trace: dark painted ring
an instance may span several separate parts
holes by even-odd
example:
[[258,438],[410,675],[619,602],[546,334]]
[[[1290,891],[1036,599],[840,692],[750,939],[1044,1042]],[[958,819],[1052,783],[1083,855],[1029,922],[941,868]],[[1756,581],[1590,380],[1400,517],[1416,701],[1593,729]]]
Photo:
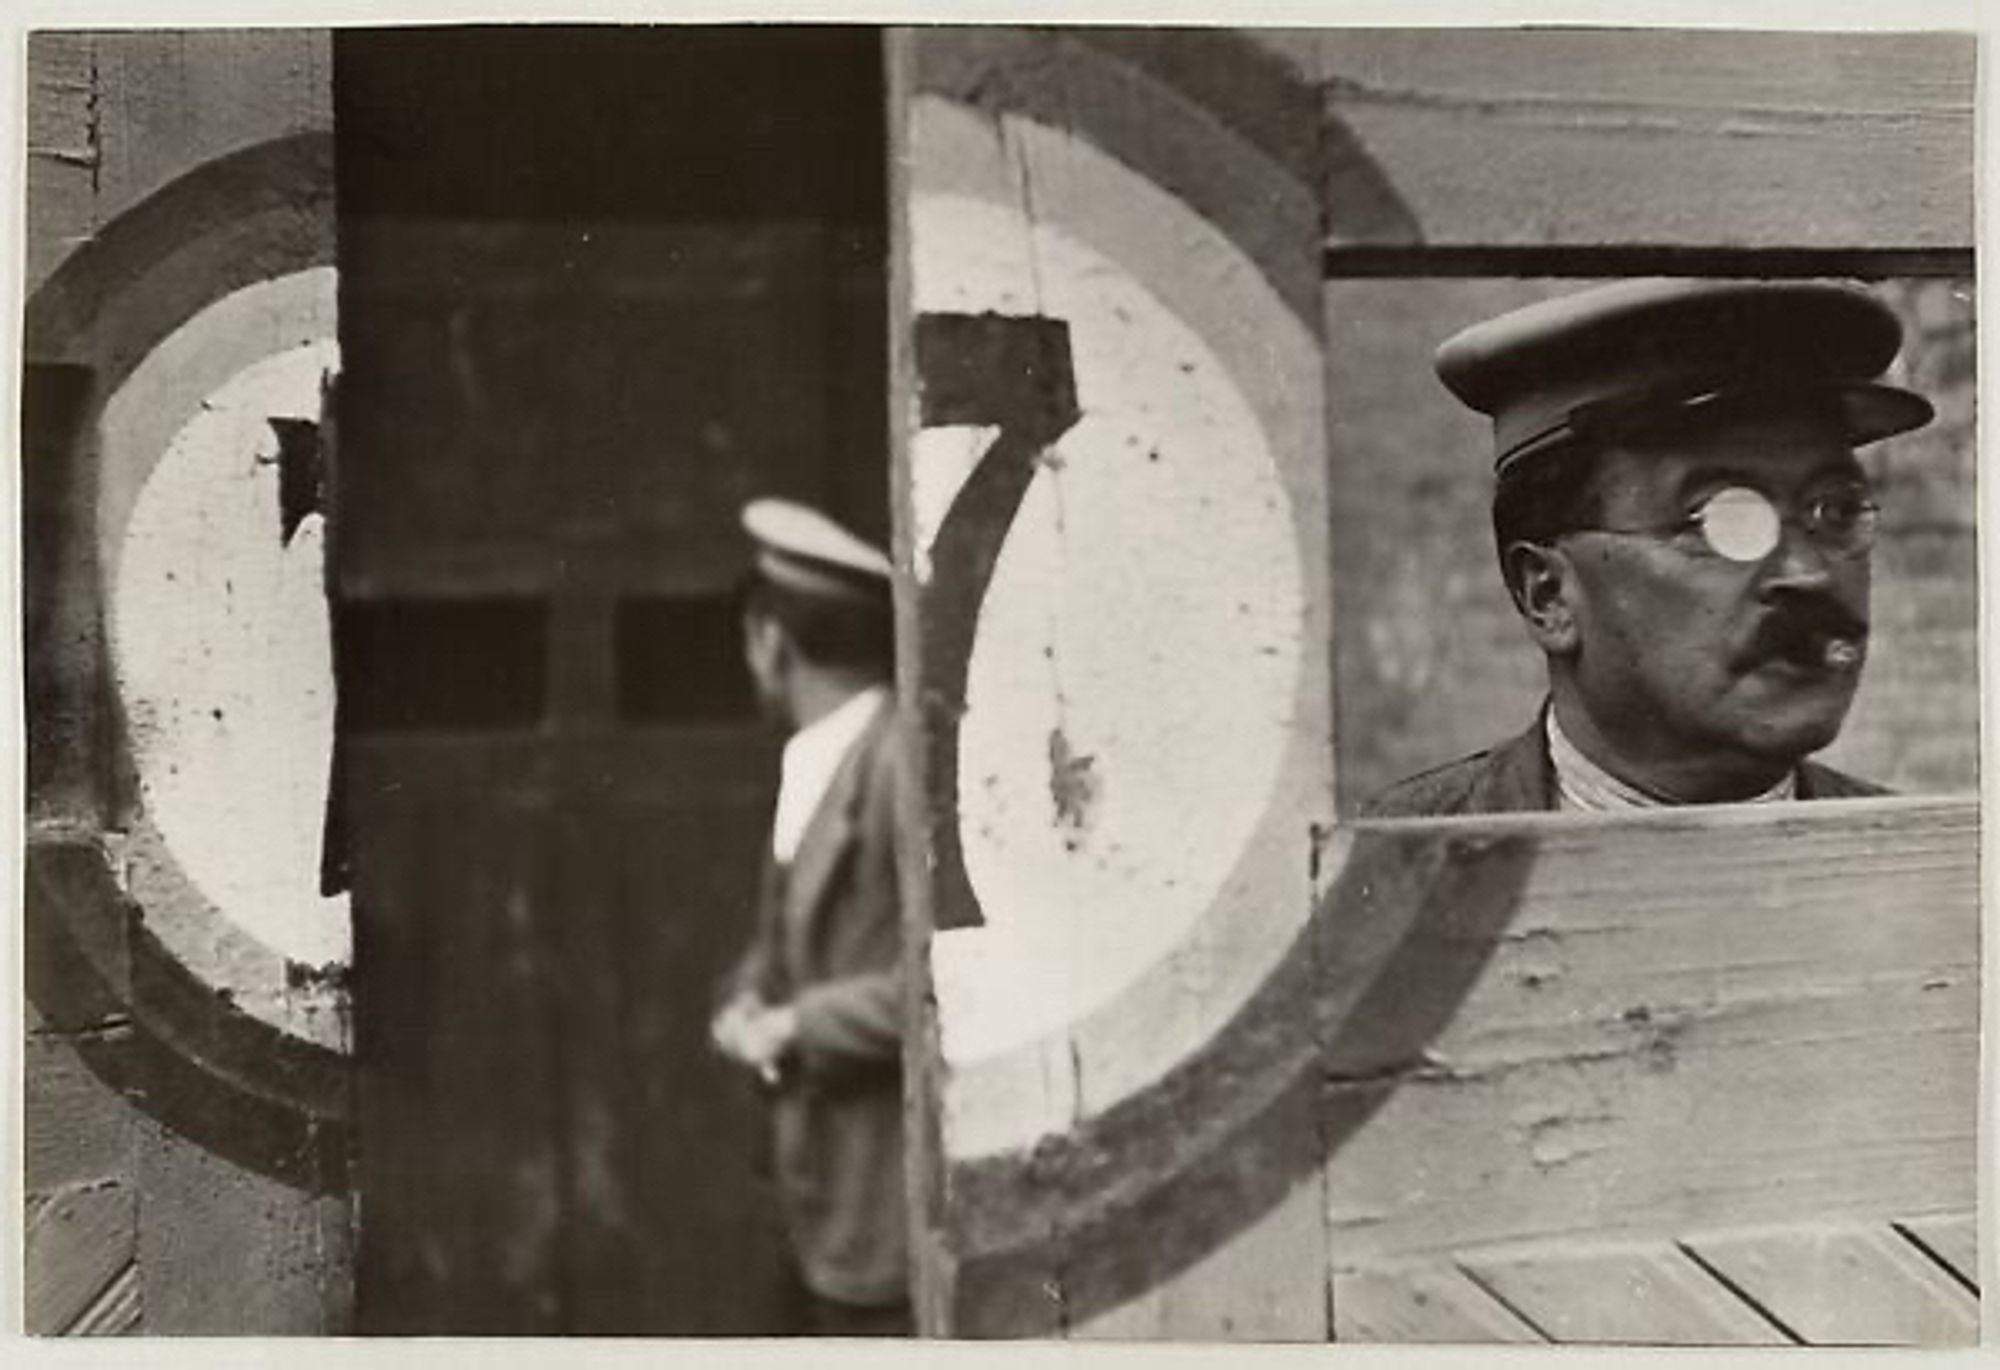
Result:
[[1530,832],[1467,839],[1416,825],[1358,831],[1344,869],[1270,976],[1208,1043],[1154,1086],[1038,1147],[955,1165],[948,1183],[954,1230],[966,1233],[958,1258],[954,1332],[966,1336],[1045,1336],[1115,1307],[1182,1273],[1268,1212],[1314,1168],[1328,1164],[1395,1091],[1450,1022],[1500,943],[1535,864],[1538,843]]
[[[58,826],[61,837],[29,839],[26,897],[30,997],[53,1025],[74,1034],[82,1059],[137,1107],[206,1148],[253,1170],[318,1191],[343,1188],[350,1064],[343,1054],[284,1032],[238,1008],[195,976],[141,923],[94,836],[79,843],[76,829],[122,824],[130,814],[131,752],[108,680],[100,614],[85,644],[50,641],[55,626],[43,615],[28,615],[25,657],[51,691],[39,704],[53,713],[107,711],[112,726],[80,732],[64,744],[79,753],[30,770],[29,815]],[[153,349],[201,310],[235,291],[279,275],[333,263],[331,135],[308,131],[219,157],[187,173],[123,213],[74,251],[32,296],[25,311],[25,353],[29,364],[87,367],[94,380],[67,430],[72,440],[52,457],[64,468],[48,477],[75,484],[105,402]],[[94,596],[94,501],[84,513],[62,503],[31,532],[47,552],[25,559],[24,592],[31,604]],[[47,780],[53,771],[81,784],[80,805]]]

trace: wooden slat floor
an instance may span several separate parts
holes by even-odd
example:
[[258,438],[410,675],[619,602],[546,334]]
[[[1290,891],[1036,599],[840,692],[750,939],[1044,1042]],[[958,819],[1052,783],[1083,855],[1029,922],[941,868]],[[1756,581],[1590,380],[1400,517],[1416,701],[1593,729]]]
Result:
[[1332,1293],[1336,1340],[1346,1341],[1955,1346],[1976,1343],[1980,1334],[1975,1216],[1966,1212],[1893,1221],[1748,1228],[1606,1245],[1572,1241],[1456,1252],[1449,1260],[1335,1272]]
[[133,1190],[125,1184],[113,1183],[75,1187],[27,1204],[24,1250],[23,1329],[31,1335],[116,1335],[137,1329],[142,1314],[141,1290],[137,1272]]

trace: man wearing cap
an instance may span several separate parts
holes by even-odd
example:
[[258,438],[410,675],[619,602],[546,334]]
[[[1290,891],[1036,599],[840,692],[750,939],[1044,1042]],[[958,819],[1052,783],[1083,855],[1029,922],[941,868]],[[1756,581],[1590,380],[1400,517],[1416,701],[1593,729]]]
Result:
[[1493,525],[1504,584],[1548,666],[1549,695],[1535,723],[1513,740],[1401,782],[1365,806],[1370,817],[1549,809],[1610,810],[1680,803],[1815,799],[1882,792],[1806,758],[1836,738],[1857,687],[1868,641],[1869,556],[1879,515],[1855,448],[1930,421],[1926,399],[1881,381],[1902,343],[1897,317],[1866,291],[1835,283],[1626,281],[1538,304],[1464,330],[1438,349],[1438,374],[1458,399],[1493,419],[1497,457]]
[[773,1130],[772,1163],[790,1254],[779,1278],[788,1331],[826,1335],[907,1335],[910,1330],[902,1164],[900,906],[894,848],[896,775],[889,564],[884,556],[815,510],[769,498],[746,505],[741,519],[756,548],[744,595],[745,654],[761,708],[788,733],[753,939],[711,1027],[716,1048],[757,1076],[769,1091]]

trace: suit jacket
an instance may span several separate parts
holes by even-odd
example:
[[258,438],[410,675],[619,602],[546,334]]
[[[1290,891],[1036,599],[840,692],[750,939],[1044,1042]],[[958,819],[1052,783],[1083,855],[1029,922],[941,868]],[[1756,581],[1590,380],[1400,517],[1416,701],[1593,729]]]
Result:
[[[1554,769],[1547,750],[1544,716],[1539,714],[1531,728],[1509,741],[1402,781],[1370,800],[1363,808],[1362,817],[1404,817],[1551,810],[1558,807]],[[1798,767],[1798,799],[1818,799],[1887,794],[1885,789],[1808,760]]]
[[900,1055],[902,1034],[901,905],[894,846],[900,762],[892,706],[879,710],[844,759],[806,828],[789,868],[780,870],[767,854],[756,936],[732,983],[774,1005],[790,1004],[797,1012],[797,1036],[772,1099],[773,1167],[788,1234],[806,1284],[824,1297],[861,1306],[888,1305],[907,1298]]

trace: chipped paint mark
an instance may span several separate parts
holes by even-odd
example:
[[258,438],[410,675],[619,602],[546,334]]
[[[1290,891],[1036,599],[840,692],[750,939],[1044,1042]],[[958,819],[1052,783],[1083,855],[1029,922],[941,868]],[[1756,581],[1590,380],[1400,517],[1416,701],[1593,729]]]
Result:
[[1679,1040],[1696,1016],[1684,1009],[1639,1004],[1625,1010],[1620,1019],[1639,1034],[1636,1052],[1642,1059],[1647,1070],[1653,1073],[1669,1073],[1677,1067],[1680,1044]]
[[1546,1170],[1563,1166],[1605,1150],[1611,1145],[1614,1117],[1604,1113],[1577,1114],[1559,1113],[1536,1119],[1525,1128],[1530,1156],[1537,1167]]
[[1518,948],[1509,968],[1510,975],[1525,989],[1534,991],[1561,979],[1570,969],[1562,953],[1562,937],[1544,929],[1531,929],[1505,938]]
[[1066,847],[1074,851],[1090,826],[1093,808],[1101,793],[1101,778],[1095,771],[1096,756],[1075,751],[1059,725],[1049,734],[1050,789],[1058,825],[1067,830]]
[[290,990],[313,989],[330,989],[344,993],[350,986],[349,964],[338,960],[315,965],[287,958],[284,967],[285,986]]

